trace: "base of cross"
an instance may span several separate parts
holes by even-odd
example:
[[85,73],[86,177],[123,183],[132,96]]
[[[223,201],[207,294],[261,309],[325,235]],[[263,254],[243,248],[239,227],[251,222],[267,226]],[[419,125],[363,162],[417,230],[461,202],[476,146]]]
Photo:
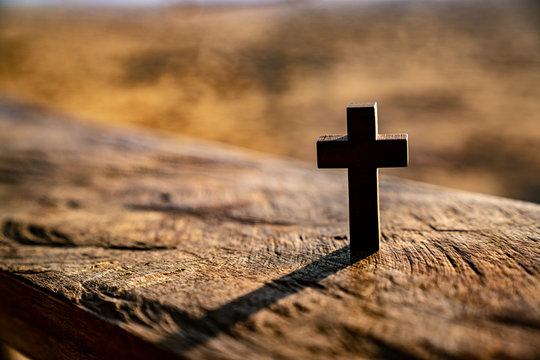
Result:
[[351,260],[362,258],[378,251],[380,246],[379,193],[378,167],[406,167],[408,163],[408,134],[378,134],[377,103],[352,103],[347,106],[347,123],[348,135],[325,135],[318,138],[317,145],[318,168],[348,168],[349,204],[349,232]]

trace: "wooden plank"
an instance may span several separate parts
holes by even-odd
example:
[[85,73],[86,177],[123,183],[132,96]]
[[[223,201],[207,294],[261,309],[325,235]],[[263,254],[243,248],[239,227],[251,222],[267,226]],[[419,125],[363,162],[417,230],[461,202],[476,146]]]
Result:
[[[50,358],[50,349],[81,358],[101,357],[92,343],[112,339],[119,347],[163,351],[184,358],[251,358],[323,358],[348,359],[358,357],[486,358],[490,357],[539,358],[540,350],[539,226],[540,205],[450,190],[381,176],[382,245],[379,253],[350,264],[347,240],[347,182],[344,171],[321,171],[310,165],[241,151],[233,148],[181,138],[172,139],[126,128],[102,128],[3,100],[0,104],[0,283],[4,291],[14,290],[0,302],[1,340],[39,358]],[[57,316],[73,320],[82,331],[46,325]],[[11,311],[20,302],[30,315],[48,307],[36,320]],[[25,339],[17,339],[16,331],[25,331]],[[141,350],[133,358],[149,356]]]

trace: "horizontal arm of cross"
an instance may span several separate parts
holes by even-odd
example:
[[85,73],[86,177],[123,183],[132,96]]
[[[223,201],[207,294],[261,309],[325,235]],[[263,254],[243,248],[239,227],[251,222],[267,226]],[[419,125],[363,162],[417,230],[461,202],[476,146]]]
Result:
[[339,135],[327,135],[319,137],[317,144],[317,156],[319,168],[371,168],[397,167],[404,167],[408,165],[408,138],[407,134],[383,134],[377,136],[376,141],[356,142],[349,142],[347,136]]

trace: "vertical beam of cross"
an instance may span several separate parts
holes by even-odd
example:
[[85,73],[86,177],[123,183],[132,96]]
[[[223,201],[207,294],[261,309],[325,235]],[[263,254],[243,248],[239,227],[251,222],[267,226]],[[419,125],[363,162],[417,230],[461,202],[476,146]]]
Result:
[[[373,253],[379,250],[380,229],[379,216],[379,191],[378,168],[366,168],[356,167],[350,163],[348,172],[350,247],[352,253]],[[350,104],[347,108],[347,127],[348,141],[352,143],[371,142],[375,141],[378,133],[377,109],[376,104],[364,106],[360,104]],[[369,154],[358,154],[362,156],[369,156]],[[356,164],[362,161],[358,158]]]
[[379,250],[380,238],[379,201],[378,167],[402,167],[408,165],[408,134],[378,135],[377,124],[377,103],[354,103],[347,106],[347,129],[348,135],[329,135],[321,136],[317,142],[317,156],[319,168],[348,168],[349,206],[349,234],[351,255],[356,256],[374,253]]

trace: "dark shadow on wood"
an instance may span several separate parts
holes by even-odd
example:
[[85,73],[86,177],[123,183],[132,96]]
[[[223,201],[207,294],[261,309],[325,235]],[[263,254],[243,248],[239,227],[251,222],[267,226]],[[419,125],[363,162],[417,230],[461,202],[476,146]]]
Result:
[[159,344],[165,348],[173,349],[177,352],[183,353],[197,346],[206,342],[222,333],[231,334],[231,330],[235,324],[246,321],[253,314],[270,306],[280,300],[309,287],[320,287],[319,281],[347,267],[352,263],[366,258],[369,254],[362,257],[355,257],[351,260],[349,246],[345,246],[305,266],[271,282],[214,310],[209,311],[202,318],[186,318],[186,314],[183,314],[182,319],[174,319],[177,324],[183,326],[183,330],[168,337]]

